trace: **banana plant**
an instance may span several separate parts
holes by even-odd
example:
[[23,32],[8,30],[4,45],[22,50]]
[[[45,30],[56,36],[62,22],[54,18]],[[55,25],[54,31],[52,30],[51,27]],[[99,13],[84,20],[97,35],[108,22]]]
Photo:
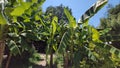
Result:
[[58,23],[57,25],[58,21],[58,18],[55,16],[54,16],[50,25],[51,29],[50,27],[49,32],[50,38],[49,36],[48,41],[47,45],[48,43],[46,55],[48,55],[49,52],[50,56],[50,59],[49,68],[53,68],[53,50],[55,49],[53,49],[56,45],[56,41],[55,43],[56,39],[55,41],[55,35],[57,31],[57,29]]
[[4,13],[4,9],[5,5],[6,2],[3,0],[1,0],[0,3],[0,68],[1,66],[3,57],[5,46],[6,35],[8,30],[8,23]]
[[[87,60],[96,61],[100,60],[100,58],[97,58],[101,55],[97,52],[96,51],[97,47],[99,47],[104,46],[104,50],[105,49],[109,50],[106,52],[109,54],[111,54],[111,52],[115,54],[115,52],[118,58],[119,56],[119,50],[114,48],[110,46],[106,46],[99,38],[100,38],[100,33],[94,28],[88,25],[88,23],[89,19],[101,9],[108,1],[109,0],[99,0],[91,7],[85,12],[86,13],[82,15],[82,16],[78,22],[77,24],[75,20],[74,21],[74,17],[72,17],[68,11],[69,10],[64,9],[64,11],[69,21],[68,25],[67,26],[66,25],[67,29],[64,33],[61,39],[60,44],[56,53],[60,56],[61,55],[63,55],[65,59],[64,60],[64,68],[68,68],[69,60],[71,60],[70,63],[71,63],[73,67],[77,68],[81,67],[87,67],[89,68],[90,65],[87,66]],[[101,44],[101,46],[97,44],[97,43]],[[107,58],[104,56],[103,54],[104,58]],[[85,62],[86,64],[85,66],[84,66]],[[110,49],[106,48],[109,47]],[[81,27],[82,24],[82,29]],[[79,59],[78,57],[79,55]],[[93,51],[95,52],[92,52]],[[80,64],[82,65],[79,65]]]
[[[95,13],[97,13],[99,11],[99,9],[101,9],[108,2],[108,0],[99,0],[92,7],[90,7],[90,9],[89,9],[85,12],[85,14],[83,14],[79,20],[78,23],[81,23],[81,22],[83,23],[89,20],[92,16],[94,16]],[[104,49],[108,50],[109,53],[111,53],[111,57],[112,55],[116,55],[117,56],[117,58],[120,58],[120,50],[111,45],[105,45],[104,43],[106,42],[102,42],[101,46],[104,47]],[[105,30],[101,31],[104,35],[106,32],[103,31],[107,30],[107,28]],[[116,61],[116,62],[119,62],[119,61]],[[102,35],[100,34],[100,35]],[[112,58],[111,58],[112,59]],[[113,61],[113,60],[112,60]],[[118,64],[119,65],[119,64]]]
[[[45,0],[40,0],[42,1],[36,0],[26,0],[25,2],[22,0],[9,0],[7,6],[5,6],[5,8],[4,13],[2,13],[1,12],[0,19],[0,25],[1,31],[0,33],[1,37],[0,35],[0,40],[6,40],[6,44],[9,48],[10,54],[8,56],[9,58],[13,58],[11,57],[15,56],[15,58],[23,59],[26,60],[27,58],[27,64],[24,64],[24,66],[31,65],[29,64],[34,63],[39,60],[40,60],[40,57],[37,52],[33,46],[32,42],[35,41],[41,40],[40,39],[40,35],[39,37],[40,32],[39,32],[40,30],[41,22],[38,22],[37,16],[42,14],[41,11],[42,13],[40,6],[41,8],[41,6]],[[6,64],[7,65],[6,68],[7,68],[11,59],[9,59]],[[6,27],[7,23],[8,20],[9,24],[9,28]],[[7,39],[4,38],[6,38],[5,35],[7,35]],[[8,31],[6,34],[5,31],[6,31],[8,30]],[[4,15],[5,13],[6,17],[6,19]],[[18,61],[16,62],[20,62],[22,61]],[[27,53],[27,54],[24,53],[28,52]],[[5,20],[8,19],[7,21]],[[1,55],[0,57],[2,57]]]
[[88,20],[98,12],[108,1],[109,0],[99,0],[89,8],[81,17],[78,21],[78,23],[83,23]]
[[[89,8],[85,13],[85,15],[84,13],[78,22],[77,24],[76,22],[74,18],[75,17],[72,17],[68,11],[69,10],[64,9],[64,11],[69,21],[68,28],[72,29],[76,29],[76,28],[81,26],[77,25],[80,23],[88,23],[87,19],[88,21],[93,15],[97,13],[100,9],[101,8],[107,3],[107,0],[98,0],[91,8],[90,6],[90,10]],[[64,33],[66,34],[62,36],[64,37],[60,40],[65,40],[63,38],[66,37],[67,37],[67,33]],[[61,42],[61,43],[59,47],[61,47],[62,47],[62,45],[61,44],[65,42]],[[58,51],[60,51],[61,49],[62,52],[63,50],[62,51],[61,48],[60,49],[60,50],[58,48]],[[65,46],[63,44],[64,48]],[[72,32],[75,30],[71,31]],[[69,34],[69,33],[68,32],[68,34]],[[59,53],[60,53],[61,52],[59,52]]]

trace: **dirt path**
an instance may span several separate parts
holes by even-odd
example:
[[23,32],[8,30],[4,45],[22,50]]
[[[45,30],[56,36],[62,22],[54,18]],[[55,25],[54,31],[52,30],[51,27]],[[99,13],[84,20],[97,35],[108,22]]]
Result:
[[46,54],[40,54],[41,59],[37,64],[37,65],[46,66]]
[[[41,60],[38,62],[37,62],[35,67],[33,68],[45,68],[46,67],[46,54],[42,54],[40,53]],[[48,55],[48,60],[47,61],[49,61],[50,55]],[[52,56],[55,57],[55,55]]]

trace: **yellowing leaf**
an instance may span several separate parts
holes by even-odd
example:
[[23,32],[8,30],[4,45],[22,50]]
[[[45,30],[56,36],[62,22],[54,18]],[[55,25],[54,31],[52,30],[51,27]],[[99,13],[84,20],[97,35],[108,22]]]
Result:
[[99,41],[99,36],[100,38],[99,33],[96,29],[92,28],[92,34],[93,32],[92,36],[92,40],[95,41]]

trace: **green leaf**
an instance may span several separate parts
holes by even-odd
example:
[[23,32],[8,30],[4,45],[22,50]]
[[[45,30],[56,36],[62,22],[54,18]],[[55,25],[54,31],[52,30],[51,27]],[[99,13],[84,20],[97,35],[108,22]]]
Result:
[[96,45],[94,43],[90,42],[89,43],[89,48],[90,50],[94,50],[94,49]]
[[94,6],[94,11],[97,13],[103,6],[104,8],[104,5],[109,1],[107,0],[102,0],[100,1],[101,0],[97,1],[95,7]]
[[14,55],[21,54],[19,47],[16,45],[15,41],[11,40],[10,40],[8,44],[9,49],[10,47],[10,52]]
[[89,50],[88,55],[88,57],[94,61],[96,61],[96,58],[93,52]]
[[77,26],[75,19],[65,7],[64,9],[65,15],[66,15],[69,21],[69,27],[72,28],[76,28]]
[[52,34],[54,35],[56,31],[58,20],[59,19],[55,16],[54,18],[53,16],[52,25]]
[[83,26],[83,28],[88,26],[89,24],[89,20],[87,20],[89,19],[85,20],[82,26]]
[[112,28],[108,28],[104,29],[100,31],[100,35],[104,35],[108,33],[111,29]]
[[66,35],[66,34],[65,32],[62,38],[59,46],[57,52],[63,54],[61,53],[65,52],[66,44],[64,42],[66,41],[63,41]]
[[62,54],[63,53],[65,52],[68,45],[69,45],[70,41],[69,42],[71,34],[70,31],[66,31],[62,37],[62,38],[59,45],[57,52],[58,53]]
[[42,19],[40,17],[39,19],[41,24],[47,28]]
[[21,33],[21,35],[32,40],[39,40],[39,36],[38,38],[37,34],[31,32],[27,32],[25,33]]
[[0,25],[4,25],[8,23],[7,22],[6,19],[5,19],[3,14],[0,12]]
[[17,0],[18,3],[22,3],[24,1],[22,0]]
[[114,47],[110,49],[110,53],[115,53],[116,49],[116,47],[115,49]]
[[52,46],[55,51],[57,51],[57,45],[53,44],[53,46]]
[[111,45],[100,44],[99,42],[101,48],[101,46],[104,48],[108,51],[110,51],[108,52],[114,54],[120,58],[120,50]]
[[37,3],[39,1],[37,0],[32,0],[32,3]]
[[27,2],[23,2],[20,6],[16,7],[11,13],[12,16],[21,16],[25,11],[26,10],[31,6],[31,3]]
[[11,37],[18,37],[20,36],[16,33],[9,33],[7,34]]
[[39,62],[41,58],[39,53],[33,53],[29,59],[30,62],[36,64],[34,63],[38,63]]
[[7,30],[8,26],[7,28],[7,22],[3,14],[0,12],[0,39],[3,39],[6,34],[4,33],[6,33],[8,29]]
[[49,36],[49,33],[47,32],[42,32],[41,35],[48,36]]
[[108,1],[109,0],[99,0],[91,7],[83,14],[78,22],[79,23],[84,23],[84,21],[88,20],[98,12]]
[[35,15],[35,20],[39,20],[40,19],[39,15]]
[[27,18],[23,21],[26,22],[30,22],[30,20],[31,19]]

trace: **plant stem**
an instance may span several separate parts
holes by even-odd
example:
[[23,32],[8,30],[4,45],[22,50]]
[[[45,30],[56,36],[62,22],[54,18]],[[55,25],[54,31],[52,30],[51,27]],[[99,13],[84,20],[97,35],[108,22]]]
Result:
[[10,61],[12,56],[11,52],[10,54],[6,63],[6,64],[5,68],[8,68],[9,66]]
[[64,68],[68,68],[68,52],[66,50],[66,53],[64,55]]
[[73,39],[74,34],[72,33],[74,33],[74,29],[71,29],[71,33],[72,31],[71,35],[71,39],[70,52],[70,64],[72,67],[73,63],[73,48],[74,42],[73,41],[74,37]]
[[2,67],[2,63],[3,57],[5,46],[5,41],[4,40],[0,40],[0,68]]
[[51,50],[50,55],[50,68],[53,68],[53,52],[51,47],[50,52]]

